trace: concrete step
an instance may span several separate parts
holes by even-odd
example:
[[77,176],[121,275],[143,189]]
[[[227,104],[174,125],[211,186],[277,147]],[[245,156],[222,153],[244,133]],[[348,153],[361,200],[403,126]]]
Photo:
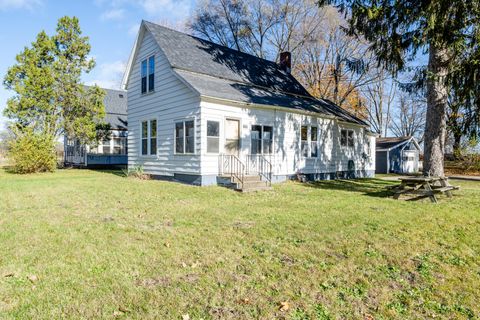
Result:
[[246,181],[244,182],[242,187],[245,188],[251,188],[267,186],[267,182],[259,180],[260,181]]

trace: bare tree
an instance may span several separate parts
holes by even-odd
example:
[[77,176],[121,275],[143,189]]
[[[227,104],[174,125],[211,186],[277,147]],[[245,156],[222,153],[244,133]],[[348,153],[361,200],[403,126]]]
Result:
[[190,27],[195,34],[216,43],[269,60],[278,61],[281,51],[290,51],[293,55],[308,40],[311,34],[315,32],[321,22],[321,11],[313,0],[204,0],[198,3]]
[[413,96],[405,93],[400,96],[399,102],[389,127],[393,134],[397,136],[415,136],[419,142],[422,142],[425,128],[426,104],[425,98]]
[[292,52],[292,73],[307,89],[315,97],[328,99],[359,117],[368,118],[368,114],[365,109],[365,99],[362,95],[362,88],[380,80],[381,76],[377,71],[377,64],[366,43],[344,33],[345,20],[334,7],[319,8],[314,0],[204,0],[198,4],[190,25],[195,34],[216,43],[274,61],[278,61],[280,52],[287,51]]
[[373,131],[377,132],[382,137],[387,135],[388,130],[391,120],[391,113],[395,100],[395,96],[397,92],[397,83],[389,77],[386,77],[384,71],[381,71],[380,79],[368,85],[362,90],[365,100],[366,111],[368,115],[367,119]]
[[342,29],[345,21],[335,8],[327,7],[324,8],[322,24],[315,31],[294,57],[296,61],[293,71],[295,75],[307,88],[313,96],[331,100],[340,106],[358,115],[368,116],[365,111],[365,101],[361,94],[362,88],[380,80],[381,76],[377,70],[377,64],[369,50],[367,43],[345,34]]

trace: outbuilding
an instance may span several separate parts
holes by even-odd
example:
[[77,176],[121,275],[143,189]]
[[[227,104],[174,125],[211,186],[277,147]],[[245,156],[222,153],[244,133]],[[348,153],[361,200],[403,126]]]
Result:
[[376,173],[389,173],[410,174],[419,173],[419,156],[421,148],[414,137],[406,136],[408,137],[394,137],[376,138]]

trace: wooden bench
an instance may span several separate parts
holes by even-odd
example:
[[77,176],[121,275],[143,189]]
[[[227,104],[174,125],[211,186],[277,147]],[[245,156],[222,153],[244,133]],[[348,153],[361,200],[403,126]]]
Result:
[[438,202],[436,195],[437,194],[445,193],[449,198],[453,196],[452,193],[453,190],[457,190],[460,188],[455,186],[450,185],[447,178],[441,177],[409,177],[405,178],[399,178],[402,184],[388,188],[395,191],[393,198],[397,200],[403,195],[411,194],[418,196],[410,200],[416,200],[427,197],[434,203]]

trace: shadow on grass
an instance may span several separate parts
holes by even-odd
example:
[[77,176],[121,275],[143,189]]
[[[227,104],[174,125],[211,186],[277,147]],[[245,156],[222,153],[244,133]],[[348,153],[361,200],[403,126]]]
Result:
[[388,181],[377,179],[355,179],[353,180],[326,180],[306,183],[305,186],[313,188],[332,190],[346,191],[362,193],[365,195],[375,197],[386,198],[393,195],[393,192],[386,188],[399,183],[394,181]]
[[126,178],[127,176],[126,171],[118,169],[87,169],[96,172],[106,173],[114,175],[120,177]]

